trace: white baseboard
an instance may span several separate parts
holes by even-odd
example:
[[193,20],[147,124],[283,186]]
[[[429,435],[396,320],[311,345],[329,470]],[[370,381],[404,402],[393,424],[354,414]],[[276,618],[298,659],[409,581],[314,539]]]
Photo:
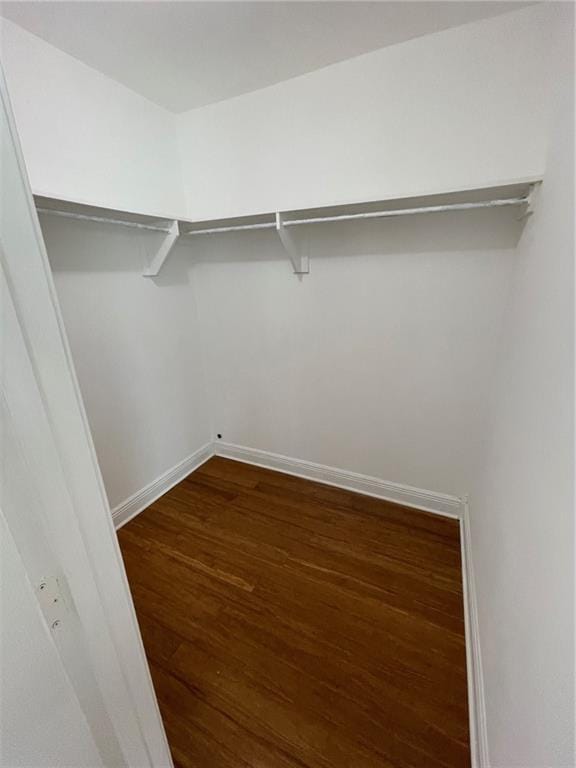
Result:
[[207,443],[191,455],[163,474],[147,486],[134,494],[112,510],[114,525],[118,529],[142,511],[214,455],[213,444]]
[[459,519],[461,515],[462,505],[461,499],[455,496],[429,491],[315,463],[292,458],[269,452],[217,441],[214,445],[215,455],[255,465],[352,491],[434,513]]
[[478,609],[472,556],[471,535],[468,498],[464,496],[462,506],[462,516],[460,520],[460,530],[464,605],[467,666],[468,698],[470,721],[470,732],[472,768],[490,768],[489,758],[485,698],[480,641]]

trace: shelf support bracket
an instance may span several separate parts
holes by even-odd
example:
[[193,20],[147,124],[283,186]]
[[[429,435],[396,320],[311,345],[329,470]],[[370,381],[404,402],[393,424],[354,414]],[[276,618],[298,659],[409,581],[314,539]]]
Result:
[[528,193],[526,197],[526,202],[523,207],[522,211],[518,218],[520,220],[526,219],[533,214],[535,205],[535,199],[541,182],[536,182],[530,185]]
[[179,236],[179,229],[178,220],[173,220],[168,231],[164,237],[156,254],[152,260],[149,267],[143,273],[143,277],[156,277],[159,273],[176,243]]
[[282,213],[276,212],[276,229],[280,239],[290,259],[295,274],[309,274],[309,256],[300,254],[292,236],[285,224]]

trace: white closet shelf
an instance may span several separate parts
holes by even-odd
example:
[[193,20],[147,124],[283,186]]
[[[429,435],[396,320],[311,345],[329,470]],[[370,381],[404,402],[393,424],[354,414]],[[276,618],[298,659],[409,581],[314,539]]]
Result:
[[101,206],[54,197],[50,197],[34,193],[34,200],[38,213],[53,215],[67,218],[92,221],[100,223],[113,224],[141,229],[164,232],[168,231],[173,220],[169,217],[154,216],[135,212],[109,208]]
[[300,253],[292,235],[293,229],[301,226],[405,216],[499,208],[518,208],[522,218],[532,212],[534,191],[541,179],[530,180],[502,185],[430,195],[353,203],[338,205],[207,220],[158,217],[96,206],[35,194],[37,212],[44,214],[153,231],[162,234],[162,241],[144,276],[153,277],[158,275],[179,237],[198,236],[270,229],[276,231],[291,261],[296,275],[309,273],[308,257]]

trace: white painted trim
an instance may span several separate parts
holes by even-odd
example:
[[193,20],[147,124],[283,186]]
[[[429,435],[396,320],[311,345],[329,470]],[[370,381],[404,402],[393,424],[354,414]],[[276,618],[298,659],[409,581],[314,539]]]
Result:
[[[76,690],[88,696],[91,692],[90,675],[94,677],[104,701],[102,716],[108,718],[120,743],[126,765],[132,768],[171,768],[173,764],[150,674],[92,440],[57,298],[53,279],[28,179],[4,76],[0,65],[0,112],[2,116],[2,202],[3,217],[11,226],[2,230],[2,265],[45,413],[54,442],[68,501],[59,508],[56,516],[48,505],[43,511],[42,525],[56,545],[55,549],[61,562],[74,563],[74,578],[68,581],[92,666],[82,670],[77,666],[69,665],[66,672]],[[55,535],[65,516],[68,529],[68,538]]]
[[357,473],[256,449],[215,441],[214,446],[215,455],[279,471],[296,476],[370,496],[457,519],[461,517],[462,501],[458,497],[408,486]]
[[460,521],[460,532],[465,623],[468,695],[472,768],[490,768],[489,758],[485,698],[480,640],[477,598],[473,565],[468,496],[462,499],[462,515]]
[[212,443],[207,443],[185,459],[164,473],[142,489],[131,496],[112,510],[114,524],[117,530],[141,512],[192,472],[198,468],[214,455]]

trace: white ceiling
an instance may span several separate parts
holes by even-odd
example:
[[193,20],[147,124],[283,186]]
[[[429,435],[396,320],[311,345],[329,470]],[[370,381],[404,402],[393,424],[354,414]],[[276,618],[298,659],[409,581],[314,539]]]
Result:
[[180,112],[246,93],[385,46],[522,7],[526,3],[510,2],[197,2],[93,2],[43,0],[30,2],[2,2],[0,12],[4,16],[86,64],[173,112]]

